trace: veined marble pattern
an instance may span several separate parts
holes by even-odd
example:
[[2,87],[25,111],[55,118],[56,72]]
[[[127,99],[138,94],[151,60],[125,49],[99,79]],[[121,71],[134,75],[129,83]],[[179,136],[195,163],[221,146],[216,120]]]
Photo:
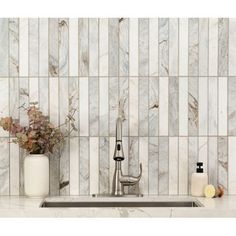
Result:
[[[139,162],[143,162],[143,176],[139,187],[144,194],[179,194],[184,195],[189,193],[190,177],[195,170],[197,161],[203,161],[209,176],[210,183],[223,185],[227,193],[236,193],[235,161],[236,109],[236,60],[235,52],[236,20],[224,18],[121,18],[18,18],[0,19],[0,117],[10,115],[14,118],[19,118],[23,125],[27,125],[28,121],[26,113],[18,107],[37,100],[43,113],[50,116],[50,120],[56,125],[63,122],[70,111],[75,110],[75,121],[78,131],[73,131],[67,140],[61,153],[50,156],[50,195],[88,195],[93,192],[110,193],[114,167],[113,157],[116,129],[116,119],[118,114],[123,115],[123,141],[125,160],[122,164],[124,174],[138,174]],[[0,195],[24,195],[23,164],[25,153],[14,144],[8,141],[14,138],[0,128]],[[136,188],[128,188],[132,193]]]

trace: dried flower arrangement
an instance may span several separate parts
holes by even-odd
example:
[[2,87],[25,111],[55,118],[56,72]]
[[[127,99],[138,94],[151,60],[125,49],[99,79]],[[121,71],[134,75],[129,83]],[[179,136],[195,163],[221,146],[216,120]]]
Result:
[[[12,117],[7,117],[1,118],[0,122],[0,126],[5,130],[15,137],[17,138],[13,140],[14,143],[19,144],[20,148],[25,149],[28,153],[33,154],[40,154],[53,153],[57,149],[63,146],[66,137],[68,137],[73,130],[78,131],[74,124],[75,122],[74,115],[76,110],[71,110],[69,115],[68,114],[64,123],[56,127],[51,123],[48,116],[43,115],[43,114],[36,105],[38,104],[34,102],[29,105],[29,107],[21,106],[27,113],[29,121],[29,126],[21,126],[18,119],[12,119]],[[64,133],[61,132],[61,126],[71,127]]]

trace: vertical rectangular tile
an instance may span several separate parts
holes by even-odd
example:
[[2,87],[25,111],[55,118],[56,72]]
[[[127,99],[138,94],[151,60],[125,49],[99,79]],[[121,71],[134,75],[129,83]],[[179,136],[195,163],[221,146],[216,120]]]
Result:
[[49,46],[48,42],[49,38],[49,20],[46,18],[40,18],[39,21],[39,56],[39,75],[42,76],[48,76],[49,72],[48,65],[49,67]]
[[218,162],[217,153],[217,137],[209,137],[208,142],[208,173],[209,183],[214,184],[212,185],[217,186],[217,179],[218,174],[217,167]]
[[148,45],[149,37],[149,19],[145,18],[146,19],[139,19],[139,76],[148,76],[149,72],[149,57],[148,59],[149,53],[149,43]]
[[[129,153],[128,171],[128,174],[134,176],[138,176],[139,172],[139,142],[138,137],[130,137],[129,140],[129,149],[128,147]],[[134,185],[129,187],[129,193],[137,193],[139,192],[138,187]]]
[[149,94],[148,85],[148,78],[146,77],[139,77],[139,95],[141,99],[139,99],[139,136],[148,136],[148,114],[149,116],[148,109],[148,92]]
[[9,177],[10,173],[9,172],[10,167],[9,164],[9,139],[7,138],[0,138],[0,153],[1,151],[0,160],[0,195],[9,195],[10,191],[9,193],[10,188]]
[[164,136],[168,136],[168,109],[169,111],[168,105],[169,96],[168,98],[169,77],[159,77],[159,135]]
[[89,92],[88,82],[88,78],[86,77],[80,77],[79,80],[79,110],[80,108],[79,115],[79,128],[80,136],[88,136],[89,134],[89,105],[88,101],[89,97],[88,91]]
[[136,18],[130,18],[129,21],[129,75],[132,76],[138,76],[139,72],[139,60],[138,56],[139,44],[139,20]]
[[209,28],[208,29],[209,24],[209,20],[206,18],[200,18],[199,21],[199,76],[207,76],[208,74],[208,48],[209,40],[208,36]]
[[220,137],[220,135],[217,139],[218,151],[218,179],[217,183],[222,186],[224,188],[226,195],[228,191],[228,167],[229,169],[228,162],[228,138],[226,137]]
[[186,77],[179,77],[179,115],[179,135],[182,136],[187,136],[188,134],[188,78]]
[[159,150],[158,137],[149,137],[148,148],[148,193],[157,195],[158,194],[159,178]]
[[209,70],[209,76],[217,76],[218,74],[218,19],[216,18],[209,18],[209,64],[208,62]]
[[189,123],[188,121],[189,136],[196,136],[198,133],[199,108],[198,99],[198,77],[189,77],[188,80],[188,117]]
[[229,19],[223,18],[219,18],[218,21],[218,38],[219,42],[218,43],[218,65],[218,75],[221,76],[227,76],[228,74],[228,58],[229,50],[228,52],[229,46],[228,48],[229,26]]
[[228,115],[228,134],[231,135],[235,135],[236,133],[236,111],[235,113],[236,107],[236,77],[229,77],[228,80]]
[[198,34],[199,26],[199,20],[196,18],[190,18],[189,21],[189,48],[188,46],[189,53],[188,57],[189,61],[188,60],[189,66],[189,76],[198,76],[199,74],[199,32]]
[[178,175],[179,184],[179,189],[178,191],[180,195],[187,195],[188,193],[188,137],[179,137],[179,153],[178,151],[179,159],[179,172],[178,170],[179,176]]
[[78,70],[79,76],[88,76],[89,72],[88,70],[89,64],[89,49],[88,44],[89,40],[88,37],[89,33],[88,24],[88,19],[84,18],[79,18],[78,21],[78,55],[79,53],[78,60],[78,64],[79,72]]
[[118,76],[119,66],[119,19],[115,18],[109,18],[108,28],[109,32],[109,76]]
[[204,173],[205,171],[207,174],[208,167],[208,137],[199,137],[198,140],[198,160],[199,162],[203,162]]
[[100,18],[99,21],[99,76],[108,76],[108,19],[106,18]]
[[236,74],[236,43],[235,45],[236,37],[236,19],[234,18],[230,18],[229,21],[229,43],[229,59],[228,57],[229,68],[228,75],[231,76],[235,76]]
[[178,174],[179,169],[178,160],[179,156],[178,155],[178,137],[169,137],[169,194],[172,195],[176,195],[178,194],[179,172]]
[[139,129],[139,108],[138,110],[139,105],[138,101],[139,93],[139,81],[138,77],[130,77],[129,80],[129,132],[130,136],[138,136]]
[[189,137],[188,148],[188,187],[189,193],[190,195],[191,179],[192,174],[196,172],[196,164],[198,161],[198,138],[196,137]]
[[39,75],[39,22],[38,18],[31,18],[28,20],[29,28],[29,68],[29,76],[33,76],[35,77]]
[[118,105],[119,101],[118,92],[118,77],[110,77],[109,80],[109,135],[111,136],[115,136],[116,122],[116,121],[118,114]]
[[178,64],[179,58],[179,19],[177,18],[170,18],[169,21],[169,75],[172,76],[178,76],[179,72],[178,74],[179,67],[178,69],[179,62]]
[[144,194],[148,194],[149,184],[148,186],[149,180],[148,181],[149,173],[149,165],[148,148],[148,137],[139,137],[139,163],[142,163],[142,176],[139,184],[140,192],[140,193]]
[[99,140],[99,193],[102,194],[108,194],[109,192],[109,184],[111,180],[109,178],[109,138],[107,137],[100,137]]
[[179,128],[178,126],[179,122],[178,118],[179,120],[178,112],[179,114],[179,100],[178,102],[179,94],[179,82],[178,77],[169,77],[169,117],[169,136],[178,136],[179,134]]
[[98,99],[99,89],[99,84],[98,77],[89,77],[89,117],[89,124],[90,136],[98,136],[98,121],[99,113],[98,115],[99,110],[99,106],[98,108],[99,103]]
[[69,20],[66,18],[60,18],[58,21],[58,28],[59,40],[58,44],[59,48],[59,76],[68,76],[69,74]]
[[28,19],[24,18],[20,18],[19,23],[19,75],[22,76],[28,76]]
[[179,21],[179,75],[182,76],[187,76],[188,74],[188,18],[180,18]]
[[98,41],[98,30],[99,28],[98,23],[98,19],[96,18],[90,18],[89,21],[89,75],[92,76],[98,76],[98,56],[99,58],[98,51],[98,46],[99,48]]
[[90,194],[99,193],[99,138],[97,137],[90,137],[89,144],[89,164],[90,172],[89,170],[90,180]]
[[30,103],[34,102],[38,102],[39,100],[39,81],[38,77],[32,77],[30,78],[29,79],[29,101]]
[[49,61],[48,59],[49,65],[49,76],[53,77],[57,77],[59,74],[59,40],[58,23],[58,19],[56,18],[50,18],[49,21]]
[[159,30],[159,38],[158,36],[159,42],[159,76],[168,76],[169,74],[169,34],[169,19],[167,18],[161,18],[160,17],[158,26]]
[[169,193],[169,154],[169,150],[168,137],[159,137],[159,169],[158,173],[159,187],[159,194],[162,195],[168,195]]
[[39,104],[40,110],[44,113],[42,114],[48,115],[49,113],[49,81],[48,77],[40,77],[39,82]]
[[0,65],[1,63],[0,72],[0,76],[8,76],[9,72],[8,68],[9,64],[9,27],[9,22],[8,18],[1,18],[0,21],[0,32],[1,30],[0,39]]
[[199,90],[199,135],[206,136],[208,135],[208,78],[206,77],[199,77],[198,92]]
[[10,139],[9,149],[9,153],[10,161],[9,159],[10,171],[10,195],[19,195],[19,158],[20,160],[19,153],[19,145],[12,142],[13,139]]
[[70,18],[69,21],[69,75],[72,76],[78,76],[78,65],[79,61],[78,60],[79,56],[78,54],[79,50],[78,39],[78,19],[76,18]]
[[19,74],[19,19],[17,18],[12,18],[10,19],[9,20],[9,76],[18,76]]
[[[0,92],[1,96],[0,103],[0,115],[1,117],[5,117],[9,116],[9,79],[7,78],[0,78]],[[9,132],[2,129],[2,127],[0,127],[0,137],[9,137]]]
[[148,92],[149,98],[149,136],[158,136],[158,132],[159,114],[159,94],[158,90],[159,84],[159,78],[157,77],[149,77],[149,94]]
[[209,90],[208,94],[209,98],[209,119],[209,135],[217,135],[218,131],[218,127],[217,129],[218,123],[218,113],[217,109],[218,105],[218,78],[216,77],[209,77]]
[[226,77],[222,77],[218,78],[218,89],[219,87],[218,94],[218,135],[227,135],[228,131],[227,132],[228,122],[227,112],[228,108],[228,78]]
[[99,128],[100,136],[108,136],[109,130],[109,123],[108,119],[109,109],[109,100],[108,81],[108,77],[99,77]]
[[79,142],[79,138],[77,137],[70,137],[69,142],[69,157],[70,161],[69,165],[70,173],[69,171],[70,189],[70,195],[79,195],[79,147],[80,149]]
[[[70,163],[69,156],[69,138],[66,138],[65,143],[65,144],[62,151],[61,149],[60,162],[60,195],[69,195],[69,187],[70,189],[69,180],[69,161]],[[68,89],[68,78],[66,77],[60,77],[59,80],[59,124],[61,124],[65,123],[67,116],[69,113]],[[68,134],[69,126],[68,124],[65,125],[60,127],[60,129],[63,133]]]
[[228,175],[228,194],[236,194],[236,177],[235,173],[236,161],[236,137],[229,137],[228,140]]
[[[111,194],[112,190],[112,184],[114,172],[115,166],[113,158],[114,153],[115,141],[115,137],[109,137],[109,181],[110,179],[109,184],[109,191]],[[124,173],[124,170],[123,171]]]
[[158,18],[150,18],[149,21],[149,76],[158,76],[158,50],[159,46],[158,42]]
[[79,140],[80,143],[78,144],[80,145],[79,152],[80,156],[79,157],[79,194],[82,195],[89,195],[89,173],[90,168],[89,165],[89,138],[87,137],[80,137]]
[[129,19],[127,18],[120,18],[119,21],[119,75],[122,76],[128,76],[129,74]]

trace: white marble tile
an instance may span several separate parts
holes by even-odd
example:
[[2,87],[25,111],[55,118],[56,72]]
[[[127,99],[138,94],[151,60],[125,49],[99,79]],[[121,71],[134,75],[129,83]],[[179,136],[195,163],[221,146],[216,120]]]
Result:
[[179,172],[178,174],[179,169],[179,165],[178,160],[179,162],[178,149],[179,148],[178,141],[178,137],[169,137],[169,194],[172,195],[176,195],[178,194]]
[[159,46],[158,42],[158,18],[150,18],[149,21],[149,75],[152,76],[158,76],[158,50]]
[[169,21],[169,75],[172,76],[178,76],[179,74],[178,72],[179,68],[178,69],[179,62],[178,64],[179,56],[179,19],[177,18],[170,18]]
[[229,21],[229,56],[228,54],[229,58],[228,57],[229,68],[228,75],[231,76],[235,76],[236,74],[236,47],[235,43],[236,39],[236,19],[234,18],[230,18]]
[[169,99],[168,95],[169,79],[168,77],[159,77],[159,135],[166,136],[168,135],[168,103]]
[[139,61],[138,59],[139,37],[138,39],[139,32],[139,23],[137,18],[130,18],[129,21],[129,75],[132,76],[138,76]]
[[204,172],[208,173],[207,172],[208,168],[208,137],[199,137],[198,140],[198,160],[199,162],[203,162]]
[[38,18],[29,18],[28,22],[29,32],[29,40],[28,38],[29,44],[29,76],[38,76],[39,74],[39,22]]
[[209,102],[208,106],[209,112],[208,122],[209,128],[209,135],[212,136],[217,135],[218,131],[218,113],[217,109],[218,105],[218,78],[216,77],[210,77],[208,78],[209,82],[209,88],[208,86],[209,91],[208,96],[209,96],[208,100]]
[[129,134],[132,136],[138,136],[138,118],[139,114],[138,105],[139,84],[139,80],[138,77],[130,77],[129,80]]
[[159,152],[158,148],[159,146],[158,141],[158,137],[149,137],[148,154],[148,193],[151,194],[158,194],[159,178]]
[[69,138],[65,138],[64,145],[61,149],[60,152],[60,157],[59,162],[60,160],[59,167],[59,194],[63,196],[70,195],[70,157],[69,144],[70,146],[69,140],[70,142]]
[[179,172],[178,181],[179,179],[178,187],[179,187],[178,191],[180,195],[187,195],[188,193],[188,137],[179,137],[179,153],[178,151],[179,159],[179,169],[178,174]]
[[[25,105],[23,106],[28,106],[29,104],[29,79],[26,77],[23,77],[19,78],[19,91],[20,95],[19,100],[20,106]],[[23,108],[19,110],[20,122],[22,126],[24,126],[28,125],[28,118],[26,113]]]
[[97,137],[90,137],[89,142],[89,165],[90,171],[89,169],[90,177],[90,183],[89,185],[90,189],[90,194],[99,193],[99,138]]
[[199,135],[203,136],[207,136],[208,134],[208,96],[208,77],[199,77],[198,89],[199,93]]
[[28,59],[29,61],[28,54],[28,19],[24,18],[20,18],[19,23],[19,75],[22,76],[28,76]]
[[0,65],[1,63],[0,72],[0,76],[8,76],[9,72],[8,65],[9,67],[9,57],[8,53],[9,43],[9,23],[8,18],[1,18],[0,21],[0,29],[1,33],[0,38]]
[[19,149],[19,145],[14,143],[12,143],[12,139],[10,139],[9,155],[10,161],[9,160],[10,169],[9,167],[10,175],[10,195],[19,195],[19,157],[20,159],[19,154],[20,154]]
[[128,76],[129,74],[129,19],[127,18],[120,18],[119,23],[119,75],[122,76]]
[[179,21],[179,75],[182,76],[187,76],[188,74],[188,19],[186,18],[180,18]]
[[[113,178],[115,167],[115,163],[113,159],[115,144],[115,137],[109,137],[109,192],[112,192],[112,184]],[[124,170],[122,169],[124,173],[125,173]],[[123,160],[123,162],[122,165],[124,162]],[[121,167],[123,168],[123,166]]]
[[38,77],[32,77],[30,78],[29,79],[29,100],[30,104],[32,102],[38,102],[39,100],[39,81]]
[[228,140],[228,182],[228,188],[229,186],[228,193],[231,194],[236,194],[236,177],[235,173],[236,161],[236,137],[229,137]]
[[49,81],[48,77],[41,77],[39,80],[39,104],[40,110],[44,113],[42,114],[48,115],[49,113],[49,96],[50,98],[49,91]]
[[9,163],[9,139],[7,138],[0,138],[0,153],[1,151],[0,160],[0,195],[9,195],[10,185],[9,181],[9,177],[10,173],[9,172],[10,168]]
[[149,60],[148,56],[149,56],[149,19],[145,18],[140,18],[139,21],[139,61],[139,76],[148,76],[149,72],[149,63],[148,65]]
[[218,176],[217,169],[217,160],[218,162],[217,153],[217,137],[209,137],[208,140],[208,172],[209,184],[213,184],[215,187],[217,184],[217,174]]
[[49,25],[49,65],[49,76],[53,77],[57,77],[59,74],[59,31],[58,29],[59,23],[57,18],[50,18],[48,23]]
[[80,77],[79,80],[79,128],[80,136],[88,136],[89,134],[89,105],[88,100],[89,96],[88,92],[88,78],[86,77]]
[[108,19],[106,18],[100,18],[99,21],[99,76],[108,76]]
[[209,18],[209,60],[208,64],[209,68],[209,76],[217,76],[218,74],[218,19],[216,18]]
[[169,52],[168,48],[169,44],[169,19],[167,18],[159,18],[159,25],[158,23],[159,31],[159,71],[159,76],[168,76],[169,74]]
[[199,76],[207,76],[208,74],[208,57],[209,37],[208,33],[209,31],[208,25],[209,27],[209,19],[207,18],[200,18],[199,21]]
[[9,75],[12,76],[18,76],[19,74],[19,19],[17,18],[10,18],[9,21]]
[[70,164],[69,162],[70,168],[70,173],[69,171],[70,177],[69,176],[70,181],[70,195],[79,195],[79,147],[80,149],[79,142],[79,138],[77,137],[72,137],[70,138],[69,151],[69,156]]
[[11,77],[9,80],[9,115],[14,119],[19,119],[19,102],[20,104],[19,97],[19,79],[16,77]]
[[78,21],[78,47],[79,59],[78,57],[79,65],[78,63],[79,73],[78,71],[79,76],[88,76],[89,55],[88,42],[89,42],[88,37],[89,34],[88,29],[88,19],[84,18],[79,18]]
[[188,135],[188,78],[186,77],[179,77],[179,115],[179,135],[186,136]]
[[49,53],[49,47],[48,42],[49,38],[49,34],[48,19],[46,18],[40,18],[39,21],[39,75],[42,76],[48,76],[49,72],[48,68],[49,62],[48,51]]
[[58,22],[59,40],[58,38],[59,44],[58,42],[59,52],[59,76],[68,76],[69,74],[69,20],[66,18],[60,18]]
[[142,163],[142,176],[139,184],[140,192],[140,193],[144,194],[148,194],[149,185],[148,187],[149,179],[148,181],[149,173],[149,163],[148,146],[148,137],[139,137],[139,163]]
[[149,77],[149,117],[149,136],[158,136],[159,129],[158,125],[159,123],[158,118],[159,120],[159,94],[158,90],[159,84],[159,78],[157,77]]
[[98,33],[99,29],[98,20],[97,18],[90,18],[89,21],[89,76],[98,76],[98,64],[99,66],[98,57],[99,59],[98,50],[98,46],[99,48],[98,41]]
[[218,118],[218,135],[227,135],[228,133],[228,119],[227,115],[228,109],[228,78],[226,77],[221,77],[219,78],[218,79]]

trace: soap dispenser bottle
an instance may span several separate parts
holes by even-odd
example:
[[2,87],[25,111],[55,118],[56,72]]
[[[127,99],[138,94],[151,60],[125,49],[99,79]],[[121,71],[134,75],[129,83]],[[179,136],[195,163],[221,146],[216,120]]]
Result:
[[203,163],[201,162],[197,162],[197,166],[196,173],[193,173],[191,177],[191,195],[193,196],[200,197],[204,196],[204,189],[205,187],[208,183],[208,177],[207,173],[204,173],[203,168]]

